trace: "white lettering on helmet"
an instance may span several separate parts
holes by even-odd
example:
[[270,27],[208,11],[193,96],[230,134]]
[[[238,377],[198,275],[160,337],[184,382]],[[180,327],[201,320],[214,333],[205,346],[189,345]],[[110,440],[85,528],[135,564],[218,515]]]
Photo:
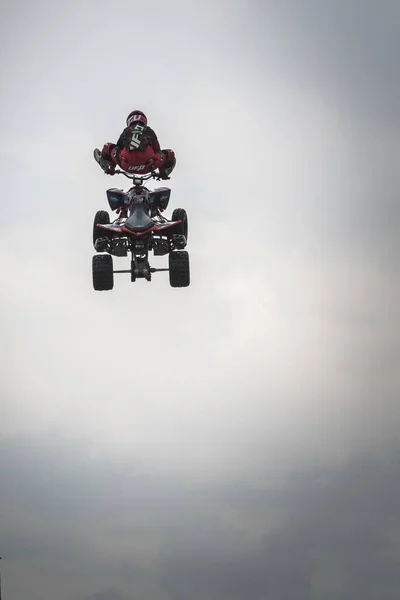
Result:
[[127,125],[129,126],[136,121],[143,121],[144,117],[142,114],[137,113],[132,115],[131,115],[128,120]]

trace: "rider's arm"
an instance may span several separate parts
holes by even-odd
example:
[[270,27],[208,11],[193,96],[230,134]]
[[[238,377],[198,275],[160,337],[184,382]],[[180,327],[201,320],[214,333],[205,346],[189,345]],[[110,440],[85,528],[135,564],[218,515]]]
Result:
[[155,151],[153,152],[159,152],[161,149],[156,133],[151,128],[147,126],[146,129],[145,133],[148,137],[149,139],[149,143],[150,147]]
[[121,151],[127,144],[128,140],[128,138],[129,128],[125,128],[121,134],[116,144]]

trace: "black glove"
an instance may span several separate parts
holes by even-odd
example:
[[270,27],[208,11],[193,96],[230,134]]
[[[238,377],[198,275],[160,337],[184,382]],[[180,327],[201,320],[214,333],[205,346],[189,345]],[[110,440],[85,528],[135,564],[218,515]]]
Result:
[[166,180],[170,179],[170,178],[167,173],[162,168],[159,169],[158,178],[162,180]]

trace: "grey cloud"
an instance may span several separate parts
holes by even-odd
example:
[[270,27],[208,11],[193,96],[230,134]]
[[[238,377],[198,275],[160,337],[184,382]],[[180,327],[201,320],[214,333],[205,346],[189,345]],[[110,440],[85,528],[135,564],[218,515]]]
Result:
[[[394,599],[399,594],[400,582],[398,571],[398,525],[399,509],[398,462],[395,455],[381,460],[363,459],[335,472],[298,473],[276,496],[274,501],[280,503],[283,519],[279,525],[273,524],[272,531],[253,540],[248,545],[242,540],[222,548],[210,543],[206,550],[194,539],[166,560],[164,577],[169,590],[178,598],[191,597],[193,587],[208,598],[257,598],[313,600],[324,598],[346,600],[357,597]],[[263,507],[266,522],[271,505],[271,496],[261,492],[257,498]]]
[[253,22],[253,27],[261,26],[270,34],[263,37],[267,63],[270,53],[281,61],[282,68],[290,69],[294,82],[301,86],[313,86],[320,94],[328,96],[343,110],[350,110],[349,118],[363,118],[384,123],[395,119],[399,110],[399,77],[396,58],[399,48],[399,11],[397,2],[388,1],[380,5],[373,1],[351,0],[350,2],[325,0],[321,2],[314,0],[304,0],[297,2],[291,0],[279,3],[254,3],[254,7],[263,17]]
[[[301,150],[287,152],[289,174],[295,165],[315,179],[306,189],[299,177],[293,179],[293,197],[297,195],[300,210],[307,210],[306,197],[314,197],[310,212],[305,212],[305,218],[314,220],[314,232],[308,232],[315,240],[314,250],[377,255],[381,261],[396,263],[400,253],[396,233],[400,219],[398,198],[400,185],[396,163],[399,150],[399,101],[400,79],[397,62],[400,46],[398,7],[396,2],[326,1],[305,0],[301,2],[254,3],[254,13],[250,10],[242,30],[251,29],[253,40],[243,48],[242,68],[251,70],[251,79],[258,75],[263,82],[265,110],[267,114],[276,111],[274,100],[275,88],[290,82],[291,91],[283,100],[283,119],[296,123],[315,115],[316,135],[311,138],[305,127]],[[329,121],[336,124],[332,129],[325,127]],[[268,130],[264,141],[268,145]],[[318,181],[321,169],[324,177]],[[308,111],[302,107],[308,104]]]
[[[2,465],[1,505],[8,515],[7,521],[1,520],[1,537],[4,557],[5,585],[10,588],[9,598],[17,600],[31,568],[47,580],[45,584],[39,579],[30,597],[48,599],[50,590],[57,590],[57,597],[114,600],[151,594],[158,600],[209,598],[263,598],[266,594],[273,600],[318,600],[322,598],[348,600],[362,593],[366,599],[393,600],[400,592],[400,581],[398,577],[400,497],[398,450],[377,456],[362,456],[334,468],[302,469],[281,475],[280,479],[271,479],[268,473],[255,484],[244,484],[242,480],[202,485],[180,478],[165,478],[154,472],[138,470],[138,466],[89,459],[84,447],[52,437],[42,438],[41,449],[34,439],[3,441],[1,449]],[[261,454],[255,458],[261,464],[266,460]]]
[[87,596],[84,600],[123,600],[123,596],[121,594],[118,590],[109,589],[101,592],[96,593],[91,596]]

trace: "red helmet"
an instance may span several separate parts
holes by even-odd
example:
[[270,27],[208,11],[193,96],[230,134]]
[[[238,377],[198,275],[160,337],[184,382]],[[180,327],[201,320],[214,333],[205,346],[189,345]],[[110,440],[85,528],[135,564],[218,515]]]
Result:
[[137,122],[140,122],[144,124],[144,126],[147,126],[147,118],[145,114],[142,111],[138,110],[134,110],[128,115],[126,123],[128,127]]

